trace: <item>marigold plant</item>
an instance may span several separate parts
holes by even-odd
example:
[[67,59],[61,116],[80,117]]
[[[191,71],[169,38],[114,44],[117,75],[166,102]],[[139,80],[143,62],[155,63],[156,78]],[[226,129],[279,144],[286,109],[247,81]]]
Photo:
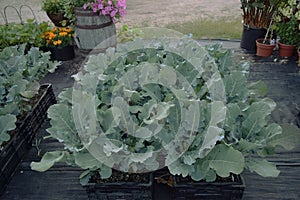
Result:
[[51,47],[63,47],[68,46],[73,44],[74,40],[74,32],[72,28],[66,27],[55,27],[48,31],[47,31],[42,34],[42,37],[46,46]]

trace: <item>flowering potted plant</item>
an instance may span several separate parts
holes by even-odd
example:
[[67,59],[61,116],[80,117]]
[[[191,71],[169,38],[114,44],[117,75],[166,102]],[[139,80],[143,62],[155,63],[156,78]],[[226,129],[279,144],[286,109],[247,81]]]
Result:
[[243,20],[243,31],[241,43],[241,47],[251,53],[256,51],[256,39],[260,38],[264,38],[265,34],[266,34],[266,30],[269,26],[271,19],[279,5],[284,3],[287,0],[241,0],[241,7],[243,15],[242,14]]
[[46,47],[50,49],[52,59],[57,60],[63,61],[72,59],[75,55],[74,50],[74,32],[72,28],[68,27],[53,27],[52,29],[45,32],[41,36],[43,40]]
[[75,6],[74,10],[76,22],[75,25],[75,31],[76,35],[75,40],[80,49],[84,52],[88,52],[95,48],[99,51],[103,51],[107,48],[116,45],[116,32],[115,23],[121,20],[126,13],[126,0],[78,0],[80,1],[75,1],[74,6]]
[[276,32],[279,37],[280,37],[279,42],[279,55],[283,57],[288,57],[292,56],[295,50],[297,45],[300,41],[300,4],[299,0],[288,0],[287,3],[279,7],[278,12],[275,17],[275,24],[274,22],[273,28]]
[[47,14],[47,15],[53,23],[55,26],[62,27],[67,26],[71,24],[71,20],[72,16],[68,13],[73,12],[72,9],[72,1],[68,0],[43,0],[42,5],[42,10],[44,10]]

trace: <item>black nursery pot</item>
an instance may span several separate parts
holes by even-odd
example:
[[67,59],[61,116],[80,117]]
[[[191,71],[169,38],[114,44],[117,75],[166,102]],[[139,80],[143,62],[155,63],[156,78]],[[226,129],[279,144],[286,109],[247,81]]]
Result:
[[243,27],[242,39],[241,40],[240,47],[245,50],[246,50],[247,53],[256,53],[256,40],[259,38],[264,38],[266,34],[267,30],[262,28],[258,28],[250,27],[244,24]]
[[59,48],[57,47],[50,47],[51,57],[52,60],[63,61],[65,61],[73,59],[75,57],[74,46],[66,46],[64,47]]

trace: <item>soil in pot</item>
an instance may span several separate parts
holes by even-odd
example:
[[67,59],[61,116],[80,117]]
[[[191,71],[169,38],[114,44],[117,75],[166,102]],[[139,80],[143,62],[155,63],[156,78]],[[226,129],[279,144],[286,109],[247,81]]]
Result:
[[219,177],[213,182],[207,182],[203,180],[197,181],[192,180],[189,176],[185,177],[179,176],[174,176],[169,173],[168,169],[161,169],[154,172],[154,179],[155,183],[163,184],[168,187],[169,193],[169,199],[175,200],[188,199],[199,200],[216,199],[214,200],[223,199],[227,200],[238,199],[242,199],[243,194],[245,186],[243,178],[239,175],[233,174],[226,178]]
[[90,180],[90,182],[86,187],[85,185],[88,195],[89,199],[112,199],[133,200],[148,199],[152,199],[153,188],[152,173],[138,174],[126,173],[114,170],[113,169],[113,173],[111,177],[107,179],[101,179],[99,174],[95,173]]
[[237,175],[232,175],[226,178],[217,177],[216,181],[212,182],[198,181],[197,182],[190,179],[189,177],[185,178],[178,176],[175,177],[173,197],[174,200],[185,199],[206,200],[210,199],[238,200],[242,199],[243,194],[245,186],[242,177]]
[[58,27],[65,27],[71,25],[71,23],[69,19],[65,17],[64,18],[64,13],[48,13],[47,11],[47,15],[54,25]]
[[267,57],[271,56],[272,52],[276,45],[274,44],[276,43],[271,43],[271,40],[269,39],[268,38],[265,42],[264,39],[257,39],[256,42],[257,48],[256,55],[259,56],[263,57]]

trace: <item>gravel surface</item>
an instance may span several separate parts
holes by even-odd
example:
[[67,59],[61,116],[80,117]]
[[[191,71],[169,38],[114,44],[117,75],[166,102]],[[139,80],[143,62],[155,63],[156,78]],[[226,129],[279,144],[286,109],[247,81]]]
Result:
[[[182,22],[182,23],[205,18],[213,19],[220,18],[228,20],[241,17],[240,2],[239,0],[184,0],[170,0],[166,1],[156,0],[127,0],[127,14],[124,18],[122,23],[119,23],[118,28],[123,24],[127,24],[131,26],[159,26],[161,27],[171,23]],[[42,0],[0,0],[0,11],[4,16],[4,8],[9,5],[19,9],[21,5],[27,5],[31,7],[35,14],[37,19],[39,22],[49,20],[45,13],[41,8]],[[20,21],[15,11],[11,8],[7,8],[6,11],[7,17],[9,22]],[[24,7],[22,10],[22,16],[24,19],[33,17],[29,9]],[[4,23],[3,16],[0,15],[0,23]]]

